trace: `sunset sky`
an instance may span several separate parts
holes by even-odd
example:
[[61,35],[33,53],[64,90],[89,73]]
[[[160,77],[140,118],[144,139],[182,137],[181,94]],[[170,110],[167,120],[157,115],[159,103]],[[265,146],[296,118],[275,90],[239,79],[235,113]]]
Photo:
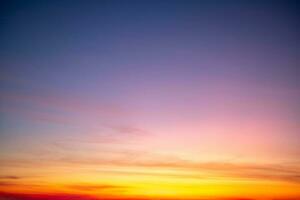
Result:
[[300,105],[300,4],[296,1],[260,1],[208,0],[190,1],[160,0],[87,1],[55,0],[27,1],[3,0],[0,4],[0,200],[58,200],[62,199],[81,200],[137,199],[150,200],[238,200],[300,200]]

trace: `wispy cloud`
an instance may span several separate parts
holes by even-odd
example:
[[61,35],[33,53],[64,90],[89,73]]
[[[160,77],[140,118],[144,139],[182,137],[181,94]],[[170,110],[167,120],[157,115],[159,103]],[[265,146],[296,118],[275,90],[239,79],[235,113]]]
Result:
[[[213,179],[248,180],[288,182],[300,184],[300,170],[298,165],[293,165],[288,163],[274,164],[236,163],[238,162],[198,162],[180,159],[172,157],[156,155],[148,156],[150,155],[144,154],[149,158],[141,158],[142,152],[121,152],[116,151],[115,155],[109,154],[100,158],[90,157],[72,157],[72,156],[55,159],[41,160],[36,161],[32,160],[28,161],[24,160],[22,162],[19,160],[2,160],[3,165],[9,167],[20,166],[24,167],[39,166],[58,166],[62,165],[66,168],[70,167],[71,169],[86,167],[94,173],[107,172],[101,168],[101,166],[105,167],[109,166],[114,167],[108,172],[116,175],[120,174],[135,175],[137,176],[142,175],[157,177],[164,177],[188,179]],[[134,169],[141,168],[137,171],[127,171],[132,166]],[[169,172],[159,171],[156,170],[166,170]],[[135,156],[131,156],[132,153]],[[12,179],[15,176],[11,176]]]
[[87,200],[99,200],[99,198],[89,196],[85,195],[67,194],[44,194],[39,194],[35,193],[31,194],[13,193],[0,193],[0,200],[64,200],[68,199]]
[[39,95],[29,93],[13,92],[5,92],[0,95],[1,102],[8,106],[1,106],[0,111],[12,114],[27,120],[37,123],[45,123],[49,124],[69,127],[73,128],[79,134],[64,134],[54,142],[59,147],[63,148],[71,143],[77,144],[80,143],[117,143],[130,141],[134,138],[138,138],[149,134],[149,132],[140,127],[130,123],[127,119],[129,111],[116,105],[110,105],[96,101],[81,99],[64,95],[51,94]]
[[10,179],[14,180],[21,179],[21,177],[17,176],[0,176],[0,179]]
[[[139,154],[137,153],[135,159],[127,159],[125,155],[116,159],[105,158],[101,159],[76,159],[72,158],[64,160],[65,162],[80,165],[98,165],[96,166],[107,165],[114,166],[120,169],[123,167],[139,167],[145,169],[167,169],[176,170],[175,174],[153,173],[152,176],[171,176],[185,178],[204,178],[208,179],[221,178],[242,179],[247,180],[255,179],[260,180],[267,180],[291,182],[300,184],[300,169],[298,165],[284,164],[262,164],[248,163],[226,162],[196,162],[172,157],[157,155],[153,155],[148,159],[139,157],[143,153]],[[185,173],[189,171],[189,174]]]
[[[157,168],[178,169],[182,171],[187,171],[191,170],[195,173],[202,172],[209,172],[210,176],[206,175],[203,177],[210,178],[223,178],[227,177],[241,179],[254,179],[265,180],[284,181],[298,183],[300,184],[300,169],[298,165],[280,164],[265,164],[243,163],[217,162],[197,162],[185,160],[178,160],[173,160],[159,161],[125,161],[124,165],[125,164],[149,168]],[[123,165],[120,162],[119,165]]]
[[[0,200],[64,200],[68,199],[81,200],[184,200],[237,200],[260,200],[261,198],[256,199],[256,198],[234,197],[208,197],[204,198],[202,197],[180,198],[170,198],[164,197],[166,198],[159,197],[161,198],[133,197],[102,197],[85,195],[81,195],[66,193],[59,193],[61,194],[51,193],[42,194],[40,193],[25,193],[27,194],[19,193],[6,193],[2,192],[1,194],[0,192]],[[284,198],[265,198],[265,200],[297,200],[300,198],[298,197],[288,197]]]
[[98,185],[92,184],[78,184],[74,185],[70,185],[66,186],[68,188],[81,191],[97,191],[97,192],[110,190],[118,190],[118,191],[127,189],[130,187],[121,186],[117,185],[101,184],[96,184]]

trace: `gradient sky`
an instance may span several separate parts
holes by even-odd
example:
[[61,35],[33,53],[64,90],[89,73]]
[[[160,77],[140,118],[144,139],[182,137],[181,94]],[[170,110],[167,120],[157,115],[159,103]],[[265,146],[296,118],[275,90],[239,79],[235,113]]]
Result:
[[295,1],[154,1],[29,1],[1,1],[0,12],[0,199],[58,199],[68,197],[72,199],[126,199],[224,199],[244,198],[256,200],[267,199],[300,199],[300,78],[299,3]]

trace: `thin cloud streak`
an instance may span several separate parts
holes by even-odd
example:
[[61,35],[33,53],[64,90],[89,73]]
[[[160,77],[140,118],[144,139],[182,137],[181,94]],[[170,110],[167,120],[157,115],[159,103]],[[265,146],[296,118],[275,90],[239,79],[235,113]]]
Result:
[[[183,198],[158,198],[136,197],[129,197],[131,198],[125,197],[98,197],[86,195],[80,195],[65,193],[58,194],[54,193],[43,194],[33,193],[26,194],[18,193],[6,193],[2,192],[4,193],[0,193],[0,200],[64,200],[68,199],[85,200],[157,200],[183,200]],[[213,197],[204,198],[198,197],[195,197],[191,198],[184,198],[184,200],[261,200],[261,198],[255,198],[235,197],[221,197],[217,198]],[[286,198],[265,198],[265,200],[297,200],[300,198],[298,197],[290,197]]]
[[[56,141],[58,143],[69,142],[80,143],[118,143],[124,141],[128,141],[133,138],[147,135],[149,132],[137,126],[129,124],[126,120],[129,114],[122,108],[115,106],[110,106],[102,104],[98,102],[92,102],[85,100],[68,97],[67,96],[49,95],[40,96],[27,94],[7,93],[0,94],[1,102],[9,102],[8,106],[1,106],[1,111],[5,113],[9,113],[36,123],[47,123],[57,125],[61,125],[74,128],[79,132],[85,133],[79,139],[73,136],[65,139],[63,138],[58,139],[63,142]],[[28,105],[24,107],[15,107],[13,103],[22,103]],[[109,119],[114,118],[114,121]]]
[[131,187],[125,186],[114,185],[104,184],[96,184],[98,185],[92,184],[77,184],[75,185],[71,185],[65,186],[65,187],[76,190],[81,191],[86,191],[84,192],[91,191],[98,191],[96,192],[105,191],[120,191],[125,190]]
[[0,176],[0,179],[9,179],[14,180],[21,179],[21,177],[17,176]]
[[[154,157],[149,160],[144,159],[144,160],[136,158],[132,160],[127,157],[132,153],[128,152],[116,152],[116,157],[114,160],[109,153],[108,157],[98,158],[83,158],[63,157],[59,159],[50,159],[48,160],[44,159],[42,163],[40,159],[37,161],[30,160],[30,162],[25,160],[22,161],[18,160],[2,160],[1,163],[7,167],[20,167],[29,168],[32,166],[64,166],[66,169],[71,168],[81,169],[87,167],[92,170],[101,167],[105,167],[109,166],[119,170],[116,171],[112,170],[109,173],[116,174],[122,173],[134,175],[161,176],[188,179],[216,179],[229,178],[233,180],[267,180],[288,182],[300,184],[300,170],[297,166],[289,164],[264,164],[225,162],[195,162],[186,160],[176,159],[170,160],[170,157],[167,157],[156,155],[156,161]],[[147,168],[147,172],[134,172],[126,171],[128,167],[138,168],[142,170]],[[173,173],[158,173],[154,171],[152,173],[151,169],[164,169],[174,171]],[[101,172],[100,168],[94,172]],[[135,154],[135,156],[140,156],[139,154]],[[167,161],[161,161],[163,160],[169,160]]]

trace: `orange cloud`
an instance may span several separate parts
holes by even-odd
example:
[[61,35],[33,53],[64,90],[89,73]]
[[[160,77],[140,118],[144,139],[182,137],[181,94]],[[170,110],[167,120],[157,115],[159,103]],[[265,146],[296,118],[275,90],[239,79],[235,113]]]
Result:
[[128,187],[116,185],[100,184],[94,185],[96,184],[78,184],[76,185],[71,185],[65,186],[68,188],[77,190],[82,191],[95,191],[100,192],[98,191],[113,190],[120,190],[127,189]]

